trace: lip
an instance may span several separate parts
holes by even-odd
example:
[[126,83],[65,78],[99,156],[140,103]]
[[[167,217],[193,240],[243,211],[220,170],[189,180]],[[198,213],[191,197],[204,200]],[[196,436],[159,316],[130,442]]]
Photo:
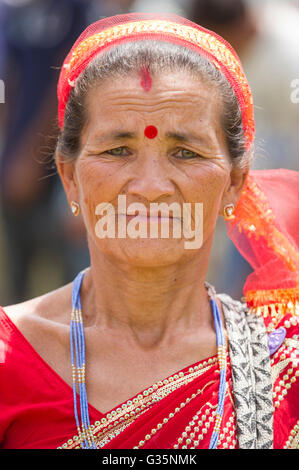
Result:
[[126,217],[129,218],[135,218],[135,217],[140,220],[172,220],[173,218],[173,217],[166,216],[168,217],[157,215],[159,216],[154,215],[150,216],[140,214],[136,215],[130,215],[126,214]]
[[117,214],[121,216],[125,216],[128,218],[133,218],[137,217],[141,219],[145,219],[149,220],[150,219],[154,220],[169,219],[179,219],[179,217],[173,217],[172,215],[163,213],[157,215],[151,214],[148,212],[144,213],[140,212],[136,214],[123,213],[119,213]]

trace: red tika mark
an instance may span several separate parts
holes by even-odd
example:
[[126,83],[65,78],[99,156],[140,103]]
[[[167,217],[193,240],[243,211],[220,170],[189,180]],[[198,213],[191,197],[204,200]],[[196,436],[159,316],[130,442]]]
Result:
[[141,85],[145,91],[150,91],[150,90],[152,86],[152,79],[148,68],[147,67],[143,67],[141,70]]
[[156,137],[158,133],[158,131],[156,127],[151,125],[146,127],[144,133],[147,138],[152,139]]

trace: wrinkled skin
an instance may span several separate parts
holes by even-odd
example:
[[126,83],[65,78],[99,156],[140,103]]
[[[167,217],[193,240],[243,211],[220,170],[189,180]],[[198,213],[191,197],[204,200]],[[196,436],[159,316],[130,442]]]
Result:
[[[80,204],[90,249],[91,266],[85,275],[81,291],[82,308],[85,328],[88,400],[96,409],[106,412],[156,382],[190,365],[216,354],[216,336],[210,303],[204,284],[216,220],[226,204],[237,202],[247,171],[233,170],[220,124],[221,100],[216,91],[185,73],[166,73],[153,77],[150,91],[140,85],[140,75],[107,81],[90,91],[86,102],[88,118],[81,136],[81,147],[76,161],[66,163],[57,155],[58,168],[69,203],[73,200]],[[118,194],[126,195],[128,204],[141,201],[148,209],[151,202],[202,202],[204,207],[203,244],[198,250],[184,249],[184,239],[129,239],[102,239],[96,236],[95,228],[98,218],[94,209],[103,201],[117,207]],[[69,351],[69,328],[72,284],[17,306],[6,307],[7,313],[38,352],[70,387],[72,382]],[[156,126],[158,133],[155,139],[148,139],[143,132],[148,125]],[[219,269],[223,268],[219,259]],[[117,137],[110,134],[123,134]]]
[[[105,256],[111,256],[116,262],[129,264],[133,266],[155,266],[182,263],[209,250],[218,214],[222,214],[225,204],[237,202],[245,174],[240,171],[233,171],[220,121],[221,109],[221,100],[216,91],[183,72],[165,74],[154,78],[151,89],[144,91],[138,75],[106,82],[88,94],[88,121],[81,138],[81,149],[75,164],[60,166],[60,171],[69,201],[74,200],[80,203],[88,235],[91,251],[98,250]],[[117,197],[120,193],[127,196],[127,204],[140,201],[148,208],[153,201],[170,203],[202,202],[204,210],[203,245],[200,253],[184,249],[183,239],[114,239],[98,239],[95,235],[95,227],[98,217],[94,210],[99,203],[109,202],[117,209]],[[144,131],[149,124],[159,129],[156,139],[146,139]],[[186,140],[171,138],[169,134],[186,135]],[[120,155],[110,155],[106,152],[112,150]],[[123,137],[112,137],[123,132]],[[181,158],[191,154],[191,158]]]

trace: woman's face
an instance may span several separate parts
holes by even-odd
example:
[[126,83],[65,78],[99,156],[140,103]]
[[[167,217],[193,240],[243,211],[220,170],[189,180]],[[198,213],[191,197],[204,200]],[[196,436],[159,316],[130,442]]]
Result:
[[[244,172],[232,170],[224,135],[220,122],[222,103],[217,91],[185,72],[164,72],[154,77],[134,75],[106,80],[89,92],[86,101],[88,120],[81,136],[81,149],[76,161],[72,163],[57,163],[69,202],[73,200],[79,203],[87,231],[90,247],[120,261],[137,266],[154,266],[165,265],[185,260],[207,246],[212,239],[217,217],[226,204],[237,202],[244,180]],[[136,218],[125,215],[126,209],[133,203],[140,203],[149,212],[153,203],[164,203],[164,208],[175,202],[181,210],[180,218],[140,218],[141,225],[136,225]],[[193,239],[184,235],[183,227],[188,225],[191,232],[196,230],[194,248],[186,248],[186,241]],[[149,227],[150,223],[155,223],[158,228],[158,236],[152,238]],[[99,211],[100,204],[109,204],[105,207],[114,208],[116,214]],[[169,224],[169,237],[161,238],[162,224]],[[133,238],[134,228],[142,234],[146,228],[145,238]],[[181,238],[175,238],[172,231],[174,224],[177,230],[181,227]],[[102,225],[104,215],[110,223],[114,222],[114,239],[111,225]],[[119,195],[125,196],[125,210],[119,206]],[[109,237],[104,239],[98,227],[108,230]],[[118,227],[124,230],[124,223],[127,230],[119,237]],[[188,208],[191,209],[191,227],[187,216]],[[155,130],[154,134],[148,134],[148,126]],[[202,218],[199,202],[203,210]],[[183,207],[187,208],[184,216]]]

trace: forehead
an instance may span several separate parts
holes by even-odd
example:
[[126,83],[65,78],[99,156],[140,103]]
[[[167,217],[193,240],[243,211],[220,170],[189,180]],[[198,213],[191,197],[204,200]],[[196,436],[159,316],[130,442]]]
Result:
[[139,74],[135,73],[128,76],[120,77],[116,76],[112,79],[107,79],[90,90],[86,100],[89,130],[93,129],[97,132],[109,125],[118,124],[124,121],[128,125],[136,125],[150,121],[155,124],[159,123],[160,127],[168,126],[172,124],[189,126],[218,131],[220,127],[220,118],[222,101],[216,88],[185,71],[171,72],[165,71],[146,78],[151,87],[144,87],[144,74],[141,70]]

